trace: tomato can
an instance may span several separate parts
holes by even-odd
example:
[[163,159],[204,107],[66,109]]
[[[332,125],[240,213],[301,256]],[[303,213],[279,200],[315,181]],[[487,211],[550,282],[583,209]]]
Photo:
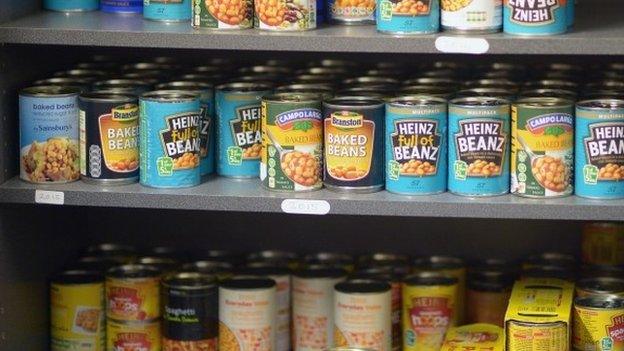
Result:
[[503,25],[502,14],[503,16],[502,4],[502,0],[441,0],[441,22],[443,30],[452,32],[477,34],[497,32],[502,30]]
[[388,0],[377,0],[376,9],[376,18],[377,30],[382,33],[396,35],[415,35],[437,33],[440,29],[440,23],[439,8],[440,0],[400,0],[395,2]]
[[134,351],[138,350],[147,351],[161,351],[161,322],[158,320],[146,322],[139,322],[117,321],[109,318],[107,321],[107,346],[106,350],[111,351]]
[[99,0],[43,0],[43,8],[47,10],[57,11],[64,12],[78,12],[93,11],[99,8]]
[[329,21],[341,24],[348,25],[375,24],[375,6],[376,8],[375,0],[361,0],[357,1],[343,0],[328,0],[327,4]]
[[624,224],[613,222],[597,222],[593,223],[588,223],[583,226],[581,245],[581,251],[582,261],[587,264],[594,265],[609,265],[613,266],[618,265],[624,265]]
[[574,302],[573,344],[574,350],[619,350],[624,349],[624,298],[613,296],[577,297]]
[[233,1],[215,0],[192,0],[192,24],[193,28],[200,29],[208,28],[209,29],[227,30],[242,29],[249,29],[253,27],[253,0],[237,0]]
[[576,295],[579,297],[588,297],[595,296],[599,297],[610,296],[620,296],[624,297],[624,278],[619,277],[597,276],[592,277],[579,280],[576,285]]
[[192,14],[192,0],[178,0],[174,1],[166,0],[144,0],[143,7],[143,17],[150,20],[170,22],[182,22],[191,20]]
[[567,16],[567,5],[571,0],[526,1],[524,0],[504,0],[503,13],[503,29],[505,33],[514,35],[531,36],[545,36],[565,33],[568,29]]
[[145,265],[130,264],[132,265],[124,265],[112,268],[106,273],[106,315],[108,319],[120,321],[130,321],[139,322],[155,320],[161,317],[160,304],[160,273],[157,268]]

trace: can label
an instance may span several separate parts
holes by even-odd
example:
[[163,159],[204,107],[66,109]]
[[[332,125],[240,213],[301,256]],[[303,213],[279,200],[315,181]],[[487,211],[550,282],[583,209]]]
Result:
[[103,351],[105,346],[104,283],[83,284],[69,285],[52,283],[50,293],[50,318],[51,351]]
[[584,226],[582,236],[582,262],[593,265],[609,265],[618,266],[624,264],[624,225],[613,223],[597,223],[593,224],[588,224]]
[[191,13],[192,9],[191,0],[144,0],[143,12],[143,16],[148,19],[166,21],[186,21],[191,20],[192,15]]
[[134,351],[138,350],[147,351],[161,351],[161,339],[160,322],[136,323],[122,323],[109,319],[107,322],[107,350],[124,351]]
[[202,91],[200,95],[201,117],[199,129],[200,145],[200,172],[201,176],[213,173],[215,170],[215,145],[214,136],[215,132],[214,123],[215,118],[214,95],[214,91],[211,89]]
[[337,347],[355,347],[368,348],[381,351],[392,351],[391,301],[391,292],[387,291],[383,293],[367,294],[352,294],[336,291],[334,297],[334,320],[335,324],[334,333],[334,345]]
[[159,278],[125,279],[107,278],[106,282],[107,318],[122,321],[141,321],[152,320],[160,317],[161,313],[160,308],[160,301]]
[[494,30],[502,28],[502,0],[481,0],[463,1],[441,0],[441,18],[442,26],[446,29],[453,29],[470,31],[471,30],[485,30],[492,29]]
[[485,351],[505,351],[504,334],[504,330],[499,326],[488,324],[480,323],[478,324],[467,325],[459,327],[450,328],[447,333],[444,342],[440,351],[455,351],[462,350]]
[[402,348],[401,314],[402,306],[402,283],[399,281],[389,283],[391,284],[391,311],[392,333],[392,349],[396,351],[400,351]]
[[192,13],[192,26],[195,28],[234,29],[245,29],[253,27],[253,0],[236,0],[232,1],[226,0],[193,0]]
[[360,0],[356,1],[344,0],[331,0],[328,2],[330,18],[335,21],[348,22],[359,22],[372,23],[375,19],[375,0]]
[[143,0],[100,0],[100,9],[104,12],[134,13],[142,13],[143,9]]
[[99,5],[98,0],[43,0],[43,8],[50,10],[59,11],[90,11],[97,10]]
[[276,303],[277,307],[276,318],[276,351],[287,351],[291,350],[291,294],[291,275],[280,275],[278,276],[270,276],[276,283]]
[[525,35],[547,35],[564,33],[567,29],[567,4],[569,0],[551,0],[537,1],[515,0],[504,0],[503,13],[504,22],[503,26],[505,33]]
[[530,324],[508,321],[506,325],[506,350],[511,351],[569,351],[569,343],[568,326],[564,323],[534,323]]
[[382,32],[390,33],[409,34],[411,33],[416,34],[435,33],[439,31],[440,22],[439,11],[439,1],[435,0],[429,0],[421,1],[407,0],[402,0],[395,2],[388,0],[378,0],[376,8],[376,19],[377,29]]
[[255,1],[254,22],[254,27],[262,29],[280,31],[298,31],[312,29],[316,28],[316,0],[259,0]]
[[599,350],[603,351],[610,350],[614,351],[619,350],[624,350],[624,309],[607,309],[587,308],[576,305],[574,307],[573,348],[579,350]]

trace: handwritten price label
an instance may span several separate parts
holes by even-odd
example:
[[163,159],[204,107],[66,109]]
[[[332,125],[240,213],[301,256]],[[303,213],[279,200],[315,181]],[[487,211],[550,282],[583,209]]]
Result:
[[55,191],[35,190],[35,203],[41,204],[64,205],[64,192]]
[[482,38],[453,37],[445,36],[440,36],[435,40],[435,45],[438,50],[444,53],[453,53],[476,54],[485,54],[489,49],[489,45],[488,41]]
[[327,201],[323,200],[311,200],[289,199],[284,199],[281,204],[281,208],[283,212],[291,214],[325,215],[330,212],[330,205]]

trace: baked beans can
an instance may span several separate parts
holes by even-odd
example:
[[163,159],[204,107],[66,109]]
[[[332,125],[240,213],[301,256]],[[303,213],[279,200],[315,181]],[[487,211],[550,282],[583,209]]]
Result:
[[324,149],[325,157],[324,184],[329,190],[345,192],[370,193],[381,190],[384,185],[383,153],[384,109],[384,100],[362,97],[342,97],[332,99],[323,103],[324,123]]
[[273,279],[237,277],[221,282],[219,289],[219,351],[236,351],[245,350],[268,351],[276,350],[276,283]]
[[201,110],[199,96],[195,94],[176,90],[161,90],[143,94],[140,99],[140,181],[142,185],[163,188],[178,188],[200,185],[200,170],[199,165],[201,146],[200,140]]
[[592,265],[624,265],[624,224],[613,222],[597,222],[593,223],[588,223],[583,226],[581,245],[581,256],[583,262]]
[[407,0],[401,0],[397,2],[393,2],[389,0],[377,0],[376,11],[376,20],[377,30],[382,33],[397,35],[414,35],[435,33],[440,30],[439,0],[427,0],[423,1]]
[[107,337],[107,351],[133,351],[137,350],[152,351],[159,351],[163,350],[161,340],[161,324],[160,320],[144,322],[138,322],[118,321],[108,318],[107,323],[106,335]]
[[592,265],[584,264],[580,266],[580,278],[605,277],[615,277],[619,278],[624,277],[624,266],[620,265],[616,266],[606,265]]
[[[315,29],[317,24],[316,0],[286,0],[282,2],[277,2],[275,6],[270,0],[254,0],[255,7],[254,16],[254,26],[262,30],[281,31],[301,31]],[[273,9],[277,10],[276,13]]]
[[64,12],[78,12],[93,11],[98,9],[99,5],[99,0],[43,0],[43,8],[47,10],[57,11]]
[[129,79],[110,79],[106,80],[96,81],[93,85],[93,90],[99,91],[103,90],[110,91],[117,91],[121,93],[126,93],[138,96],[142,94],[152,90],[152,86],[146,82]]
[[126,184],[136,182],[139,176],[139,109],[137,96],[96,92],[91,93],[84,93],[79,96],[80,154],[80,172],[84,181],[93,183],[116,184]]
[[453,328],[449,328],[446,335],[440,351],[473,350],[486,351],[505,351],[504,334],[504,330],[500,327],[495,325],[484,323],[477,323]]
[[222,176],[237,178],[254,178],[259,176],[260,162],[260,157],[262,149],[261,112],[261,102],[263,97],[271,93],[271,88],[267,85],[248,82],[240,82],[218,86],[216,92],[216,125],[217,144],[216,148],[217,160],[217,173]]
[[304,191],[320,189],[322,187],[323,127],[320,96],[314,94],[282,93],[263,97],[261,106],[262,124],[262,157],[260,165],[260,177],[264,186],[270,190],[285,191]]
[[455,94],[456,97],[491,97],[502,98],[513,102],[516,98],[516,93],[505,88],[495,87],[475,87],[473,88],[458,90]]
[[88,246],[85,251],[88,255],[111,257],[125,257],[126,261],[124,262],[129,262],[136,257],[137,251],[135,247],[130,245],[123,244],[111,242],[95,244]]
[[227,30],[238,29],[248,29],[253,27],[253,0],[237,0],[233,1],[213,0],[192,0],[192,24],[193,28],[200,29],[206,28],[211,29]]
[[162,351],[191,350],[216,351],[218,344],[218,291],[217,282],[214,276],[202,274],[197,272],[182,272],[170,274],[164,277],[161,285],[163,317],[162,322]]
[[575,350],[620,350],[624,349],[624,298],[612,296],[603,296],[601,297],[577,297],[574,302],[574,311],[573,338],[572,345]]
[[624,100],[616,99],[598,99],[596,100],[587,100],[577,103],[576,111],[575,180],[576,195],[583,197],[601,199],[613,199],[624,198],[624,141]]
[[337,283],[346,280],[347,272],[341,269],[326,267],[316,267],[301,270],[294,274],[293,279],[292,300],[292,317],[293,329],[292,334],[293,350],[302,351],[322,351],[334,345],[334,288]]
[[120,264],[126,263],[115,257],[93,256],[84,256],[79,258],[76,262],[71,263],[69,267],[76,270],[83,270],[99,272],[99,273],[104,274],[111,268]]
[[489,33],[501,31],[503,26],[503,19],[502,0],[441,0],[441,22],[443,30],[452,32],[477,34],[484,33]]
[[143,17],[150,20],[170,22],[182,22],[191,20],[192,14],[192,0],[177,0],[173,1],[167,0],[144,0],[143,5]]
[[574,90],[551,88],[538,88],[534,89],[527,89],[521,90],[519,94],[519,98],[525,98],[546,97],[559,98],[566,99],[574,101],[577,99],[577,94]]
[[403,308],[402,312],[403,342],[403,351],[436,351],[440,349],[446,332],[451,327],[455,325],[453,316],[456,312],[457,305],[458,285],[457,279],[439,273],[427,272],[422,272],[406,278],[403,287]]
[[108,319],[120,321],[128,321],[141,322],[159,319],[161,315],[160,306],[160,279],[161,273],[157,268],[145,265],[131,264],[114,267],[110,269],[106,275],[106,315]]
[[336,23],[348,25],[375,24],[375,0],[360,0],[356,1],[344,0],[329,0],[327,3],[327,9],[329,20]]
[[509,158],[510,140],[510,108],[509,103],[506,99],[487,97],[454,98],[449,104],[448,190],[453,193],[466,196],[492,196],[508,193],[510,186]]
[[380,351],[392,351],[391,295],[391,287],[389,283],[383,281],[366,279],[354,279],[336,284],[334,291],[334,345],[340,347],[359,347],[368,348]]
[[468,274],[466,300],[466,323],[484,323],[496,325],[500,327],[504,327],[504,320],[514,278],[511,274],[494,269],[483,268],[478,270],[472,271]]
[[395,98],[386,104],[385,138],[386,184],[386,189],[390,192],[409,195],[422,195],[440,193],[446,191],[447,173],[446,157],[447,113],[447,108],[445,99],[425,96],[407,96]]
[[20,179],[34,183],[64,183],[79,180],[80,173],[79,140],[79,118],[78,97],[80,89],[73,87],[51,86],[40,86],[23,89],[19,94],[20,155]]
[[505,33],[514,35],[531,36],[545,36],[565,33],[568,27],[567,18],[567,5],[571,0],[559,0],[537,1],[533,2],[521,0],[503,0],[503,29]]
[[86,350],[105,351],[104,278],[100,272],[77,270],[69,270],[59,274],[52,279],[50,286],[50,347],[52,351]]
[[43,79],[33,82],[33,86],[58,86],[63,87],[78,88],[81,93],[88,92],[91,88],[91,84],[89,80],[85,80],[80,78],[60,77],[53,77],[51,78]]
[[143,0],[100,0],[100,10],[104,12],[113,13],[143,13]]
[[624,278],[619,277],[599,276],[592,277],[579,280],[576,285],[576,294],[578,297],[603,296],[624,296]]

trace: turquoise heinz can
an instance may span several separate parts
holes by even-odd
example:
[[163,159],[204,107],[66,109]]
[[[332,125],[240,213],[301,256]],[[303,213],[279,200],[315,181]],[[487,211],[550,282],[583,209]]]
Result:
[[386,189],[390,192],[408,195],[423,195],[439,193],[446,191],[447,185],[447,154],[446,150],[447,124],[447,104],[445,99],[430,96],[419,95],[394,98],[386,104],[385,143]]
[[143,9],[143,17],[150,20],[173,22],[191,21],[192,15],[192,0],[144,0]]
[[569,3],[575,0],[541,0],[537,1],[527,0],[504,0],[503,13],[503,28],[504,32],[512,35],[535,36],[541,36],[565,33],[568,27],[568,21]]
[[377,0],[376,13],[377,30],[382,33],[398,35],[413,35],[435,33],[439,31],[440,27],[440,9],[439,0],[402,0],[398,1],[382,0]]
[[576,111],[575,148],[575,187],[576,195],[583,197],[599,199],[619,199],[624,198],[624,100],[618,99],[597,99],[577,102]]
[[200,135],[201,109],[198,95],[178,90],[159,90],[143,94],[140,99],[140,184],[147,186],[161,188],[178,188],[194,186],[200,184]]
[[260,159],[262,148],[261,125],[261,103],[262,97],[271,93],[271,86],[263,84],[250,82],[238,82],[217,86],[215,99],[216,111],[216,139],[217,173],[222,176],[237,178],[254,178],[259,177],[260,167]]
[[43,0],[43,8],[47,10],[66,12],[76,12],[93,11],[99,9],[99,0]]
[[567,14],[566,12],[567,20],[567,24],[568,28],[573,27],[575,23],[575,15],[576,9],[575,11],[576,4],[576,0],[566,0],[568,1],[567,6]]
[[449,191],[463,196],[492,196],[508,193],[510,188],[510,101],[501,98],[487,97],[464,97],[451,100],[449,104],[449,117],[448,186]]

